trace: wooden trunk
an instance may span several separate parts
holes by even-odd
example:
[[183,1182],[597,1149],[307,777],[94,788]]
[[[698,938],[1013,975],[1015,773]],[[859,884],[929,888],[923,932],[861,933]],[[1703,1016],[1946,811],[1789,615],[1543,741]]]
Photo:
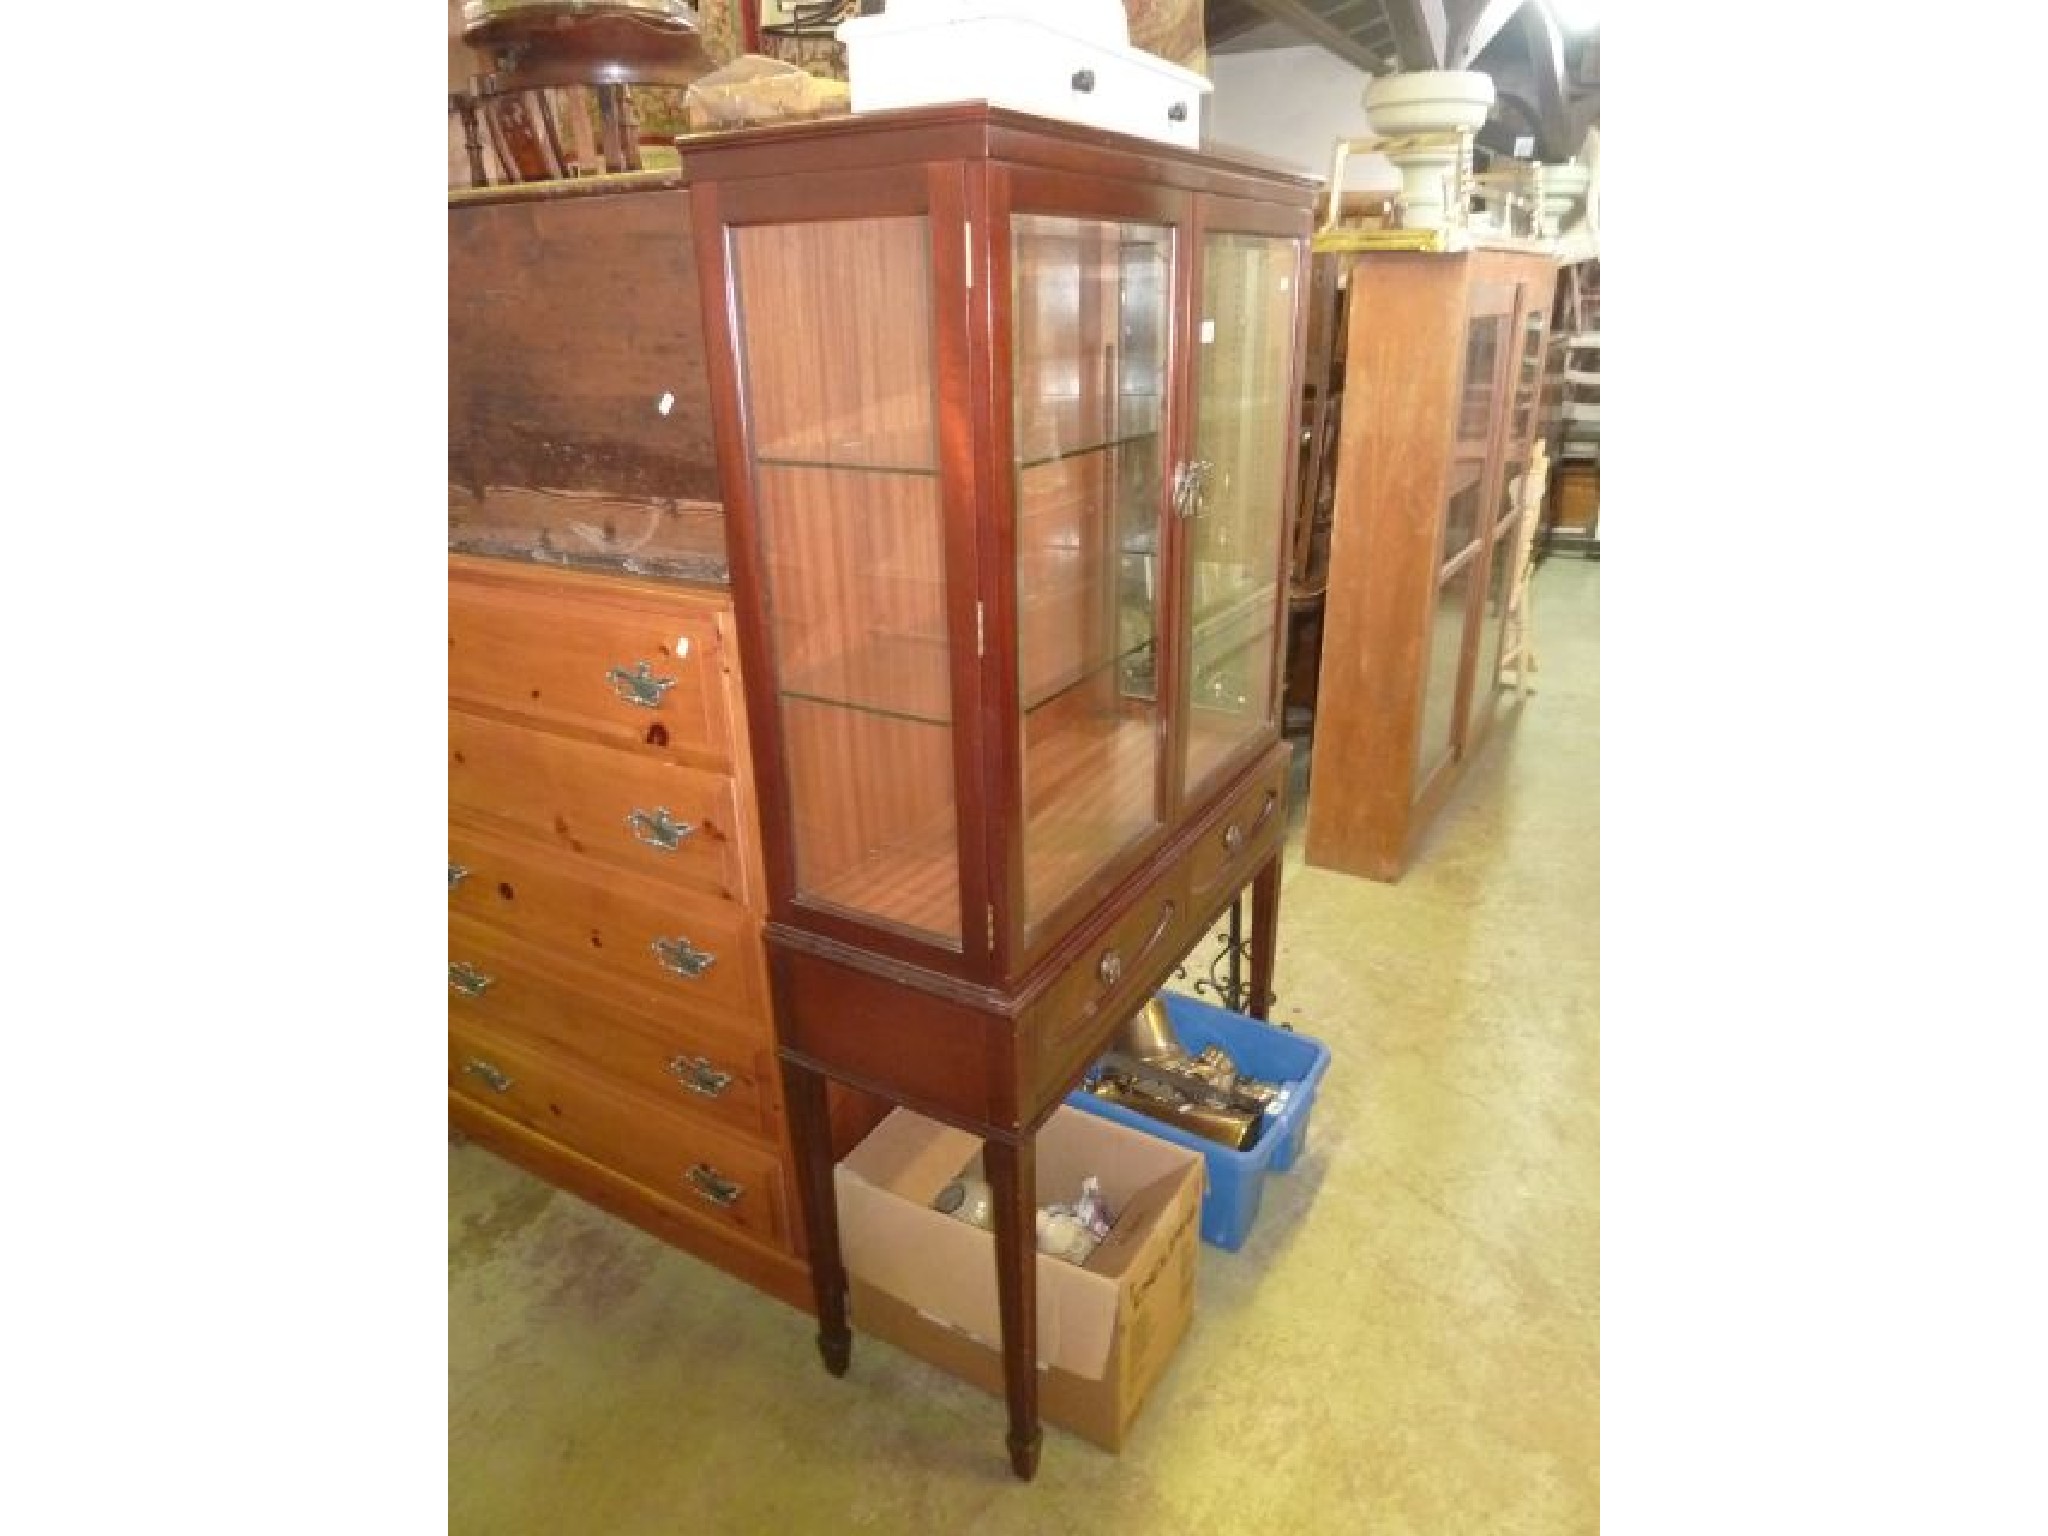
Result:
[[449,197],[449,547],[454,550],[637,574],[723,582],[727,579],[725,528],[708,402],[703,337],[688,197],[674,172],[453,193]]

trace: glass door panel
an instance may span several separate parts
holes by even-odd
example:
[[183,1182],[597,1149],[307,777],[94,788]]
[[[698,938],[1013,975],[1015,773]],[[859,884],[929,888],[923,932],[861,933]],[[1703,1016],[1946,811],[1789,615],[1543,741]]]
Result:
[[741,337],[741,388],[751,435],[753,486],[799,898],[960,947],[959,883],[942,513],[934,420],[929,231],[922,217],[741,227],[730,236]]
[[1189,646],[1183,787],[1190,799],[1242,747],[1272,725],[1277,707],[1274,662],[1281,541],[1288,480],[1294,466],[1290,426],[1298,403],[1291,396],[1298,242],[1282,237],[1215,233],[1204,242],[1201,306],[1196,343],[1197,399],[1189,478],[1176,492],[1176,510],[1187,518]]
[[1473,317],[1468,323],[1456,428],[1451,454],[1448,506],[1441,532],[1438,568],[1447,567],[1480,539],[1485,530],[1482,519],[1485,509],[1480,491],[1486,475],[1501,350],[1508,332],[1506,316],[1486,315]]
[[1018,626],[1017,680],[1022,720],[1024,922],[1027,933],[1102,867],[1160,825],[1157,672],[1163,403],[1173,235],[1170,228],[1022,214],[1013,219],[1013,368]]
[[1427,640],[1427,658],[1419,730],[1418,770],[1411,788],[1411,799],[1420,799],[1439,770],[1454,757],[1459,747],[1457,697],[1462,667],[1466,626],[1480,565],[1476,559],[1466,561],[1440,583]]

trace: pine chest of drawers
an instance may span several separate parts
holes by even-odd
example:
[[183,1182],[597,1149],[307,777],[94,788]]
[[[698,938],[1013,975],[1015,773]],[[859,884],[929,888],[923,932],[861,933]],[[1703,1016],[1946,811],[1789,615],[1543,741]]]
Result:
[[761,869],[729,599],[722,589],[451,554],[449,596],[449,1103],[454,1126],[494,1151],[800,1308],[812,1305],[793,1185],[761,935]]

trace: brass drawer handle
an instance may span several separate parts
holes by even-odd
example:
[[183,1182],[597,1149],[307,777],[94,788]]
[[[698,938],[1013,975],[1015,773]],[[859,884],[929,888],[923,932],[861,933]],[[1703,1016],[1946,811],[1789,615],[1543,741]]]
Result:
[[[1171,925],[1177,911],[1177,903],[1170,899],[1162,903],[1160,914],[1153,928],[1138,949],[1138,958],[1142,959],[1155,947]],[[1124,968],[1120,955],[1114,948],[1103,952],[1097,967],[1098,978],[1104,987],[1114,987],[1121,978]]]
[[1251,827],[1255,833],[1271,816],[1277,807],[1279,797],[1277,790],[1269,789],[1265,794],[1261,810]]
[[451,989],[467,997],[474,998],[481,997],[496,979],[478,971],[465,962],[452,962],[448,968],[449,982]]
[[707,1202],[722,1208],[731,1208],[745,1192],[742,1185],[721,1175],[708,1164],[698,1163],[687,1170],[686,1178],[695,1193]]
[[651,663],[642,659],[631,672],[619,667],[610,668],[606,675],[621,700],[640,707],[655,708],[659,706],[666,691],[674,685],[676,679],[655,677],[651,672]]
[[466,867],[451,861],[448,866],[448,890],[453,892],[462,880],[470,874],[470,870]]
[[702,975],[715,961],[715,954],[692,946],[686,935],[671,939],[656,938],[650,946],[663,966],[680,976],[693,979]]
[[[1239,822],[1231,821],[1222,833],[1222,842],[1226,855],[1234,856],[1240,851],[1249,834]],[[1251,824],[1249,833],[1256,834],[1271,817],[1277,807],[1278,791],[1268,789],[1265,794],[1260,811]]]
[[718,1098],[728,1089],[733,1081],[732,1074],[719,1070],[704,1056],[689,1057],[678,1054],[668,1064],[668,1068],[689,1091],[708,1098]]
[[625,820],[637,841],[664,851],[675,851],[683,839],[695,834],[696,827],[690,823],[674,819],[665,807],[657,807],[652,813],[635,808]]
[[493,1092],[504,1094],[513,1086],[513,1080],[493,1064],[480,1058],[472,1057],[464,1064],[463,1072],[481,1079]]

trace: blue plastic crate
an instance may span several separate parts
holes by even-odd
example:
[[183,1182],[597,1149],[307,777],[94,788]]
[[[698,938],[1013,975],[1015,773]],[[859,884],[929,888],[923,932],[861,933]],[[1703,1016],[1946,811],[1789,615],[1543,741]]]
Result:
[[1296,1084],[1289,1102],[1249,1150],[1240,1152],[1078,1089],[1065,1102],[1078,1109],[1205,1154],[1209,1186],[1203,1200],[1200,1228],[1203,1241],[1233,1252],[1240,1248],[1256,1217],[1266,1173],[1291,1169],[1304,1147],[1317,1091],[1331,1061],[1331,1052],[1321,1041],[1173,993],[1161,992],[1175,1035],[1191,1056],[1214,1043],[1230,1056],[1242,1075],[1271,1082]]

